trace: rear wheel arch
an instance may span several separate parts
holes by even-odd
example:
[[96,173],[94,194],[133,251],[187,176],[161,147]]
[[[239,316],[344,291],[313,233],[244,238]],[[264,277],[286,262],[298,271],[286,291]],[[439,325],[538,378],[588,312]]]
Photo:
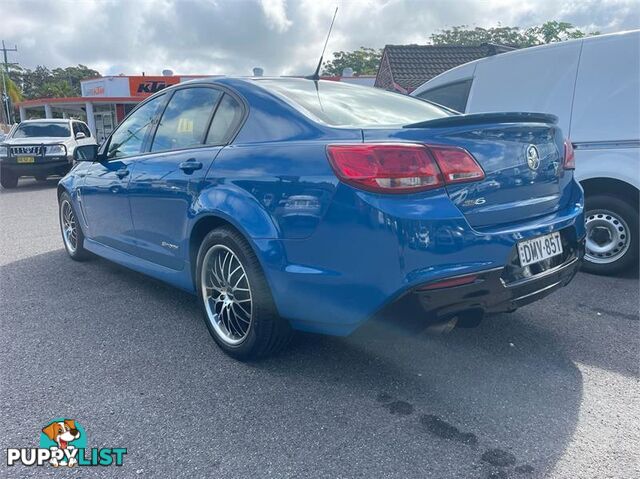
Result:
[[585,196],[604,195],[610,195],[619,198],[632,206],[638,211],[640,200],[640,191],[632,185],[624,181],[611,178],[590,178],[579,182],[584,190]]
[[221,227],[226,227],[232,229],[244,238],[260,261],[260,257],[257,253],[255,246],[249,235],[235,224],[222,216],[210,214],[198,219],[191,229],[189,237],[189,260],[192,271],[192,277],[195,286],[197,284],[196,279],[196,274],[198,253],[202,242],[209,232]]

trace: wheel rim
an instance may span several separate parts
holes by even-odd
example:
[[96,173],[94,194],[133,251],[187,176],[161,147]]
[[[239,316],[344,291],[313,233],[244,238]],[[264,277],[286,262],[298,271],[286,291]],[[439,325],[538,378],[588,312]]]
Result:
[[60,218],[64,243],[69,252],[74,253],[77,249],[77,240],[78,236],[77,231],[78,226],[70,203],[67,199],[62,201],[60,209]]
[[592,263],[601,264],[607,264],[615,262],[623,256],[629,248],[631,240],[630,235],[630,231],[625,221],[619,215],[607,210],[595,210],[587,212],[586,225],[586,229],[587,235],[586,239],[585,258]]
[[236,345],[245,340],[251,328],[253,309],[251,290],[250,284],[245,269],[235,253],[224,245],[214,245],[206,254],[204,259],[200,278],[203,298],[208,320],[220,339],[230,345]]

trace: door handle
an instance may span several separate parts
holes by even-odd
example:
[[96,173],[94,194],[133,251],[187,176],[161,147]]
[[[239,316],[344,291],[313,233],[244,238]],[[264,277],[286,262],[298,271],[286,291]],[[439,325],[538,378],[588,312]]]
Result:
[[115,172],[116,176],[121,179],[128,175],[129,175],[129,170],[125,168],[121,168]]
[[179,168],[183,171],[188,174],[190,174],[194,171],[201,169],[203,166],[201,162],[197,161],[193,158],[190,159],[184,162],[180,163]]

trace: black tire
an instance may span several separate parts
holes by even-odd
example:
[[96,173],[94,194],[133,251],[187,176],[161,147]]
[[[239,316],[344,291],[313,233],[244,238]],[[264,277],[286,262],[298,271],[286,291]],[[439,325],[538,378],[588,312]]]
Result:
[[12,189],[17,187],[19,176],[11,171],[7,169],[2,169],[0,172],[0,184],[3,188],[8,189]]
[[[84,236],[79,218],[76,212],[70,197],[65,191],[59,196],[59,220],[61,233],[65,249],[70,257],[76,261],[84,261],[90,258],[90,254],[84,247]],[[73,249],[65,237],[65,232],[63,222],[63,208],[65,207],[65,203],[68,203],[75,222],[76,232],[76,244]]]
[[[587,220],[587,226],[598,214],[609,221],[617,221],[616,218],[622,219],[626,225],[619,225],[620,229],[624,226],[625,240],[629,242],[627,250],[616,259],[609,262],[595,262],[608,260],[604,255],[601,259],[587,249],[582,269],[589,273],[601,275],[614,275],[633,267],[637,267],[640,249],[639,244],[640,231],[638,210],[627,202],[617,197],[610,195],[601,194],[587,196],[585,200],[585,216]],[[611,212],[611,218],[605,213]]]
[[[260,358],[272,355],[284,348],[289,342],[293,332],[287,320],[279,317],[267,282],[258,260],[247,241],[235,230],[229,227],[221,227],[210,232],[203,240],[198,252],[195,282],[204,320],[211,335],[221,349],[229,355],[239,360],[247,360]],[[230,344],[217,332],[207,311],[207,300],[203,291],[202,271],[207,253],[215,247],[220,245],[230,250],[240,263],[248,279],[248,285],[251,297],[251,318],[246,335],[239,344]]]

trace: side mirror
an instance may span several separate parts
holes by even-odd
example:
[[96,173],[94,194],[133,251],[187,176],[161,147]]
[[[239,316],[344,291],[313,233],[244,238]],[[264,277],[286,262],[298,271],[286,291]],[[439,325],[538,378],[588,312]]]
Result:
[[75,161],[88,161],[93,162],[98,160],[98,145],[82,145],[75,148],[73,156]]
[[75,139],[78,140],[86,138],[86,136],[83,132],[79,132],[75,135]]

